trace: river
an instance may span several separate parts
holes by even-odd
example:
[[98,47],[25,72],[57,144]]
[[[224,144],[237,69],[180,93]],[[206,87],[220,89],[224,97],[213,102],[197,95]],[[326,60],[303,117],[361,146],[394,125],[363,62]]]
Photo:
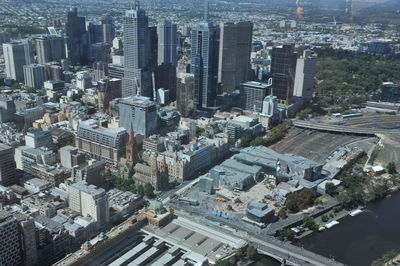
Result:
[[385,253],[393,249],[400,250],[400,232],[399,228],[400,222],[400,213],[399,209],[400,203],[400,192],[392,195],[393,196],[377,202],[368,204],[364,212],[354,217],[347,216],[340,220],[340,224],[328,230],[321,232],[314,233],[300,240],[297,245],[303,245],[304,248],[327,257],[332,257],[336,260],[351,266],[364,266],[371,265],[371,262],[379,258]]

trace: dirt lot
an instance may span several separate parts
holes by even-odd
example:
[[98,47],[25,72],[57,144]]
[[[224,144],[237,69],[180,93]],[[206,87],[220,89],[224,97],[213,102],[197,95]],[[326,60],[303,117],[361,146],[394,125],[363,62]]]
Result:
[[381,136],[381,142],[382,142],[384,146],[382,150],[380,151],[376,160],[377,163],[382,163],[380,164],[386,165],[390,162],[394,162],[398,171],[400,170],[400,136],[388,135],[384,135],[386,136]]
[[[275,186],[271,180],[266,179],[255,185],[247,191],[242,191],[238,193],[230,191],[227,189],[221,188],[216,194],[222,195],[227,198],[233,199],[232,201],[222,202],[218,201],[210,202],[210,207],[215,208],[216,211],[220,211],[227,212],[227,206],[231,205],[234,211],[240,213],[245,213],[248,203],[253,202],[265,202],[269,207],[274,208],[276,212],[280,208],[275,207],[276,201],[272,200],[265,199],[265,195],[272,195],[272,190]],[[240,203],[238,200],[235,199],[240,199]]]

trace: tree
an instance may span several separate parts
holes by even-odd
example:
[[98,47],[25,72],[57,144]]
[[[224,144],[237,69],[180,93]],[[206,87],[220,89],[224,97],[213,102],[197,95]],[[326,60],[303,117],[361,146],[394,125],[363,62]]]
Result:
[[288,240],[293,240],[295,236],[295,232],[289,228],[288,228],[284,230],[283,233],[283,237]]
[[240,249],[236,249],[235,251],[235,255],[239,258],[241,258],[243,256],[243,252],[242,249],[238,248]]
[[297,113],[297,118],[301,120],[306,120],[311,113],[312,113],[312,109],[309,107],[306,108],[302,110]]
[[196,136],[198,137],[205,133],[205,129],[200,127],[196,127]]
[[250,142],[250,146],[257,146],[264,145],[265,141],[266,140],[262,137],[258,137],[256,138]]
[[240,140],[240,142],[242,147],[249,147],[252,140],[252,137],[249,135],[245,135],[247,136],[243,136]]
[[303,222],[305,226],[305,227],[309,228],[309,229],[314,231],[318,230],[318,225],[312,217],[308,216],[304,216],[303,218]]
[[316,194],[313,190],[307,189],[302,189],[302,190],[294,192],[288,196],[285,202],[285,206],[289,211],[294,213],[307,208],[313,205],[315,201],[316,195]]
[[326,183],[325,187],[325,191],[328,195],[333,196],[334,196],[338,194],[336,186],[331,182],[327,182],[329,183]]
[[322,215],[321,220],[324,222],[328,222],[329,218],[330,217],[326,215]]
[[144,196],[145,194],[144,190],[144,186],[142,184],[138,184],[137,186],[136,184],[136,191],[139,195]]
[[149,198],[153,198],[155,197],[154,190],[153,186],[149,183],[146,183],[143,187],[143,191],[144,195],[145,195]]
[[256,248],[252,246],[248,246],[246,250],[246,255],[248,259],[252,259],[256,258],[256,257],[258,254]]
[[387,166],[387,169],[389,174],[393,174],[397,173],[396,166],[394,163],[395,162],[389,162]]
[[287,216],[287,212],[285,208],[281,208],[278,212],[278,216],[282,218],[286,218]]
[[21,86],[18,82],[14,82],[11,87],[12,90],[21,90]]

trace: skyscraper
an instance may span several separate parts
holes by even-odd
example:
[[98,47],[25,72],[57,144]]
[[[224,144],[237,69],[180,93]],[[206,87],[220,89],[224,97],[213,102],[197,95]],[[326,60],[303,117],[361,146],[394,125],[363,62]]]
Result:
[[217,91],[218,59],[218,54],[219,28],[209,23],[204,22],[192,29],[191,36],[191,59],[190,72],[194,74],[195,80],[195,104],[197,108],[203,108],[215,106],[215,103]]
[[47,36],[42,36],[38,38],[35,40],[36,44],[36,52],[39,65],[40,64],[44,64],[48,62],[55,61],[56,61],[60,62],[61,60],[66,58],[65,46],[65,42],[64,38],[60,36],[49,35]]
[[36,47],[37,60],[39,64],[44,64],[51,61],[51,52],[50,41],[44,36],[43,36],[39,38],[35,39]]
[[31,88],[37,89],[41,89],[43,87],[44,83],[46,80],[46,75],[45,68],[43,65],[35,64],[29,64],[31,65],[27,65],[23,66],[24,77],[24,81],[25,85]]
[[22,261],[22,255],[20,245],[21,245],[20,240],[20,234],[18,228],[18,221],[13,217],[11,213],[4,211],[0,211],[0,265],[20,265]]
[[66,26],[67,44],[68,58],[72,65],[79,65],[83,66],[88,64],[89,58],[89,43],[87,31],[86,32],[85,18],[78,16],[77,12],[77,8],[72,8],[68,13],[67,21]]
[[91,45],[91,62],[95,62],[97,61],[110,63],[110,55],[111,51],[110,46],[108,43],[95,43]]
[[294,86],[294,96],[298,97],[302,97],[306,99],[312,98],[314,82],[315,73],[316,69],[317,56],[313,54],[310,50],[305,50],[300,58],[297,59],[295,79]]
[[183,117],[186,117],[190,115],[194,108],[194,75],[189,73],[179,73],[178,76],[177,88],[176,101],[177,105],[177,109]]
[[237,23],[221,23],[220,28],[221,32],[220,36],[219,51],[218,82],[221,84],[222,92],[230,93],[239,87],[241,82],[247,81],[250,67],[250,56],[252,44],[252,30],[253,26],[251,22],[239,22]]
[[3,51],[5,60],[6,76],[18,81],[24,81],[24,77],[23,66],[33,63],[33,56],[30,43],[27,39],[22,41],[7,43],[3,43]]
[[124,52],[124,73],[122,93],[122,97],[127,97],[137,95],[152,97],[153,93],[151,83],[151,73],[149,69],[149,55],[150,39],[148,33],[148,18],[146,15],[144,10],[140,8],[138,3],[136,3],[134,9],[128,10],[126,12],[123,21],[124,45],[123,44]]
[[102,22],[103,40],[103,42],[107,43],[111,45],[112,45],[112,42],[115,36],[115,30],[113,21],[111,16],[107,14],[103,17]]
[[89,42],[90,44],[101,43],[103,42],[103,25],[101,24],[96,24],[92,22],[88,22],[87,27],[87,31],[89,39]]
[[119,79],[106,79],[104,80],[100,80],[97,82],[98,94],[98,101],[99,109],[105,112],[108,110],[110,101],[116,98],[120,98],[121,96],[121,89],[122,81]]
[[176,87],[177,85],[176,68],[174,65],[170,64],[165,64],[163,63],[156,68],[155,73],[155,88],[157,89],[162,88],[169,91],[170,100],[175,102],[176,96]]
[[153,71],[157,68],[158,64],[158,43],[157,28],[156,26],[152,26],[148,28],[149,40],[149,67],[151,71]]
[[277,97],[282,103],[289,104],[292,100],[294,88],[294,82],[296,69],[297,55],[294,44],[286,44],[281,47],[275,47],[272,49],[271,60],[271,72],[273,80],[273,95]]
[[165,20],[157,25],[158,45],[158,65],[165,64],[171,64],[176,67],[177,42],[177,25]]
[[6,186],[10,186],[15,184],[17,183],[16,172],[16,167],[14,159],[14,155],[13,148],[9,146],[4,144],[0,144],[0,185]]

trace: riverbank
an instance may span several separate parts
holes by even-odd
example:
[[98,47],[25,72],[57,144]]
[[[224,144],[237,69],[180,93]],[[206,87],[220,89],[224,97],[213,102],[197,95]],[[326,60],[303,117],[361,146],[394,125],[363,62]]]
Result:
[[[329,220],[325,221],[326,222],[322,221],[322,216],[317,217],[315,220],[319,227],[324,225],[333,221],[338,221],[345,217],[349,215],[353,210],[349,211],[347,210],[343,210],[335,214],[335,216],[330,218],[330,213],[334,213],[334,211],[332,211],[325,214],[328,215],[329,215]],[[330,230],[328,229],[323,229],[325,230],[319,231],[307,230],[300,235],[296,236],[296,241],[297,241],[313,233],[321,233],[326,230]]]
[[400,231],[397,229],[400,222],[400,212],[397,211],[400,204],[400,193],[394,193],[391,197],[367,204],[362,213],[355,216],[346,215],[340,219],[340,224],[322,232],[305,236],[294,244],[327,257],[335,259],[343,263],[354,266],[363,266],[370,265],[375,260],[380,258],[384,254],[391,250],[396,250],[400,245]]

